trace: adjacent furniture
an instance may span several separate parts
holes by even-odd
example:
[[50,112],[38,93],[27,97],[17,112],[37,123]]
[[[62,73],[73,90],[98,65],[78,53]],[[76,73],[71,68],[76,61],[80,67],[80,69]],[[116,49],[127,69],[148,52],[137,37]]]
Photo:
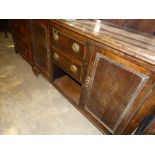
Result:
[[[74,21],[60,20],[25,20],[25,25],[30,24],[31,30],[26,34],[22,33],[27,30],[27,26],[23,31],[19,31],[22,26],[19,20],[17,21],[12,21],[14,25],[13,33],[16,51],[23,53],[27,44],[20,39],[19,36],[27,36],[32,47],[29,51],[31,56],[30,62],[32,65],[33,70],[36,75],[40,73],[52,84],[85,116],[102,132],[109,134],[133,134],[141,122],[150,112],[155,105],[155,38],[151,35],[140,33],[137,31],[113,25],[106,21],[94,20],[78,20]],[[118,23],[123,24],[125,22],[120,20]]]
[[131,19],[106,19],[105,21],[109,22],[110,23],[114,23],[112,24],[118,25],[122,27],[127,28],[129,31],[129,28],[132,29],[145,33],[152,34],[150,35],[155,35],[155,20],[153,19],[133,19],[135,20]]
[[6,19],[0,19],[0,33],[2,31],[7,39],[8,35],[7,32],[9,31],[8,22],[8,20]]
[[14,43],[16,53],[19,53],[26,61],[32,65],[33,65],[32,54],[32,50],[31,29],[31,21],[29,20],[11,20],[9,21],[10,25],[9,23],[11,30],[12,34]]

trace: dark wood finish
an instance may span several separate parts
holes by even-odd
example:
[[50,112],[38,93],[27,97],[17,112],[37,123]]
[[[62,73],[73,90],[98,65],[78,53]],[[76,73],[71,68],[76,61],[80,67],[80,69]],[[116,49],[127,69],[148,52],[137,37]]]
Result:
[[155,19],[105,19],[105,21],[106,21],[113,24],[121,26],[125,28],[130,28],[135,30],[138,31],[145,33],[152,34],[150,35],[155,35]]
[[[61,68],[65,70],[63,71],[65,71],[71,76],[79,82],[82,82],[81,67],[82,63],[78,61],[76,61],[67,55],[65,55],[53,48],[51,49],[52,53],[51,55],[52,55],[53,62],[59,66]],[[71,70],[71,66],[74,65],[77,69],[77,71],[75,72]],[[57,54],[59,58],[57,59],[59,60],[55,60],[54,58],[54,54]]]
[[[88,41],[86,37],[77,35],[77,32],[73,32],[57,24],[51,21],[50,23],[51,27],[50,30],[50,34],[51,42],[50,40],[51,50],[51,60],[53,68],[53,83],[56,88],[70,101],[72,102],[74,106],[78,107],[79,105],[78,104],[80,100],[81,88],[81,83],[83,82],[83,78],[84,72],[86,68],[85,66],[85,62],[87,58],[87,50],[86,46],[87,42]],[[78,45],[78,49],[76,52],[76,48],[74,51],[73,45],[76,44],[77,47]],[[64,72],[63,73],[57,68],[61,68]],[[55,78],[55,73],[57,77],[59,78]],[[57,66],[56,68],[55,70],[55,65]],[[62,74],[64,74],[63,76],[62,78]],[[56,59],[55,57],[56,54]],[[71,76],[72,78],[69,77]]]
[[128,19],[126,23],[126,27],[134,29],[141,32],[148,33],[154,35],[155,35],[155,19],[135,19],[137,20]]
[[[114,48],[118,50],[118,51],[127,55],[129,55],[138,59],[138,60],[142,60],[148,63],[155,65],[155,61],[154,57],[155,55],[154,51],[155,49],[155,45],[154,47],[155,41],[154,36],[149,35],[140,33],[140,32],[125,28],[126,29],[113,25],[109,24],[106,22],[102,21],[98,24],[99,23],[95,20],[78,20],[74,22],[69,23],[69,22],[62,20],[55,20],[57,21],[52,21],[56,24],[64,27],[64,29],[68,28],[68,29],[79,33],[79,36],[86,36],[91,40],[101,43]],[[98,32],[95,31],[97,26],[99,28]]]
[[[87,53],[87,50],[86,45],[88,41],[88,38],[84,36],[79,36],[77,32],[75,32],[68,30],[52,21],[50,21],[50,39],[51,39],[50,43],[52,55],[53,62],[55,63],[65,70],[66,72],[76,80],[81,83],[82,83],[83,79],[83,75],[85,70],[85,61]],[[62,60],[56,61],[53,58],[53,54],[56,53],[60,55],[60,59]],[[79,47],[79,51],[77,52],[73,50],[73,44],[75,44]],[[76,68],[77,66],[77,72],[75,72],[71,71],[71,65],[74,65]],[[54,34],[55,32],[58,36],[58,40],[55,40],[54,38]]]
[[30,33],[31,35],[31,25],[30,20],[10,20],[10,25],[13,38],[15,47],[16,53],[19,53],[26,61],[32,65],[33,65],[32,50],[31,37]]
[[[148,94],[145,99],[143,103],[132,120],[130,122],[123,132],[121,133],[124,134],[129,134],[136,129],[145,117],[152,112],[152,108],[153,110],[155,106],[154,100],[155,102],[155,82],[152,86],[151,90],[147,92],[149,93]],[[153,78],[154,80],[155,78],[155,77]]]
[[125,26],[126,22],[126,19],[105,19],[105,21],[112,23],[116,25],[123,26]]
[[55,80],[54,81],[53,83],[56,88],[57,86],[58,90],[60,90],[70,101],[71,99],[73,103],[79,104],[80,95],[81,89],[80,85],[77,83],[72,79],[69,76],[65,75],[61,77],[60,77]]
[[[102,132],[106,132],[108,134],[132,134],[136,129],[140,123],[151,111],[155,104],[155,40],[154,36],[148,35],[131,29],[129,20],[111,20],[113,24],[109,24],[110,20],[105,21],[91,20],[77,20],[73,22],[69,22],[65,20],[32,20],[32,32],[33,54],[34,62],[33,67],[34,73],[40,73],[46,77],[64,96]],[[20,40],[25,34],[25,29],[18,30],[20,26],[15,24],[13,30],[20,31],[14,38],[17,51],[29,49],[27,40]],[[79,50],[77,53],[73,49],[73,43],[77,43],[74,49],[78,46]],[[148,30],[149,26],[142,25]],[[53,36],[53,32],[57,33],[55,37]],[[137,29],[142,29],[140,25]],[[31,33],[27,33],[28,37]],[[154,127],[150,130],[153,131]]]
[[[56,30],[58,29],[53,28],[51,31],[51,45],[55,48],[63,53],[65,53],[71,56],[75,59],[83,60],[84,59],[85,45],[86,44],[82,43],[78,40],[74,39],[70,37],[66,34],[62,33],[63,32]],[[75,52],[72,48],[72,47],[75,42],[79,47],[79,51],[77,52]],[[56,34],[57,32],[57,34],[59,38],[58,40],[55,40],[53,36],[55,32]]]
[[45,20],[33,20],[32,23],[32,30],[33,46],[34,64],[33,68],[34,72],[40,73],[44,76],[50,79],[50,50],[49,39],[48,22]]
[[[103,48],[94,48],[94,54],[92,57],[92,64],[89,69],[90,75],[87,76],[91,78],[90,79],[89,87],[87,89],[88,93],[86,98],[84,102],[85,103],[84,107],[86,111],[95,117],[97,121],[98,121],[113,134],[118,134],[122,132],[122,127],[126,126],[129,119],[134,115],[133,111],[136,111],[136,107],[137,109],[145,96],[140,96],[141,91],[149,90],[151,86],[150,87],[148,82],[149,74],[146,74],[146,71],[139,70],[137,66],[132,66],[132,70],[131,67],[132,64],[123,58],[116,56],[114,57],[112,49],[101,47]],[[124,64],[125,60],[127,62]],[[121,129],[118,128],[121,126]]]

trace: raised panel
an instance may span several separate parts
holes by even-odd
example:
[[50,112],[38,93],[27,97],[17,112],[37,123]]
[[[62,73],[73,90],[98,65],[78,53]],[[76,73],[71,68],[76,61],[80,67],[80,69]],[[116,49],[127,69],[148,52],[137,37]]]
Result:
[[48,49],[47,32],[47,26],[42,24],[34,23],[33,24],[33,41],[35,60],[35,64],[43,73],[47,75],[48,73],[48,58],[47,60],[48,53],[47,55]]
[[103,54],[97,52],[96,55],[95,62],[94,60],[93,66],[89,88],[89,92],[87,95],[87,97],[85,105],[85,110],[94,117],[98,121],[107,129],[113,134],[115,130],[121,122],[122,119],[129,110],[133,105],[136,98],[139,94],[145,85],[149,77],[116,61],[103,55]]

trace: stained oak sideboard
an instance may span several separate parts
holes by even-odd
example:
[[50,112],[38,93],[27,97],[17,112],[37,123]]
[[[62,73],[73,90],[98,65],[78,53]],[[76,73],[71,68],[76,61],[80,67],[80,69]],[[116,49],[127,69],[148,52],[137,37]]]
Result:
[[[109,134],[133,134],[136,129],[144,117],[149,114],[151,110],[155,105],[155,40],[154,36],[146,34],[130,29],[125,29],[119,26],[100,20],[75,20],[71,21],[65,20],[15,20],[11,21],[14,42],[16,51],[22,55],[31,65],[35,75],[42,74],[57,89],[85,116],[102,132]],[[22,22],[26,22],[22,28],[21,24]]]

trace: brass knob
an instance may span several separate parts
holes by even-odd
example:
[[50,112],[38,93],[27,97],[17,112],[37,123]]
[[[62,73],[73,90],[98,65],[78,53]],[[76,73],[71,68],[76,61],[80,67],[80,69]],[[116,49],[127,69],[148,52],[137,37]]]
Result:
[[80,49],[80,47],[77,43],[73,43],[72,48],[75,53],[78,53]]
[[55,30],[53,30],[53,37],[55,41],[59,40],[59,36],[57,31]]
[[55,60],[59,60],[59,55],[56,53],[54,53],[54,58]]
[[77,72],[77,67],[75,65],[71,65],[70,68],[71,71],[75,73]]

